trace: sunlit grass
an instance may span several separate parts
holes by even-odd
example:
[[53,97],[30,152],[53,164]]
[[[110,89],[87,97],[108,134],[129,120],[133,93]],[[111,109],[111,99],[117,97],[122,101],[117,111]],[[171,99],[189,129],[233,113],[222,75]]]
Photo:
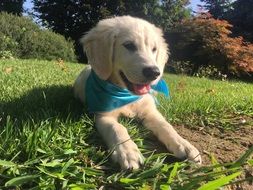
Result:
[[[52,62],[33,60],[0,60],[0,67],[0,189],[14,187],[11,189],[97,189],[101,188],[108,189],[180,189],[184,190],[191,189],[203,189],[214,184],[216,188],[228,184],[243,171],[243,164],[252,167],[253,161],[248,159],[252,152],[252,148],[238,162],[219,164],[213,157],[213,165],[200,167],[185,161],[172,162],[168,153],[164,152],[160,153],[156,151],[156,140],[135,120],[122,119],[122,123],[127,127],[131,136],[138,146],[146,159],[144,166],[139,170],[131,172],[127,171],[120,171],[118,166],[112,163],[109,158],[110,153],[106,148],[101,138],[94,127],[93,118],[85,113],[85,109],[73,96],[72,85],[76,77],[84,66],[79,64],[60,62]],[[171,99],[165,99],[162,95],[158,97],[160,104],[159,109],[172,124],[184,125],[190,127],[216,127],[228,129],[239,128],[243,125],[252,125],[253,107],[253,85],[239,82],[216,81],[212,80],[165,74],[165,78],[171,89]]]
[[240,82],[218,81],[202,78],[189,77],[173,75],[166,75],[165,77],[171,88],[172,99],[169,104],[165,98],[161,100],[164,113],[168,119],[179,124],[185,123],[189,126],[212,126],[222,128],[240,128],[241,125],[247,125],[252,126],[253,122],[253,85]]

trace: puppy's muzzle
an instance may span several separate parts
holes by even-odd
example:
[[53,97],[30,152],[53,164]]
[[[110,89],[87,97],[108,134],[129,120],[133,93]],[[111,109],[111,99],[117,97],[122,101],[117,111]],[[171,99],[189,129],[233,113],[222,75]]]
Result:
[[147,67],[143,68],[142,72],[145,78],[151,81],[157,79],[157,77],[160,75],[160,71],[158,67],[154,66],[149,66],[151,67]]

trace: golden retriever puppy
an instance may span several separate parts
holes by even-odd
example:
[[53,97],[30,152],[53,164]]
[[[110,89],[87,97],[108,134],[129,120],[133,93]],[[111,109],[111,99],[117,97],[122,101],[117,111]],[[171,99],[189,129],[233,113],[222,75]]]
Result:
[[131,139],[125,127],[118,122],[118,118],[121,116],[140,118],[144,126],[153,132],[157,137],[167,148],[171,152],[178,158],[187,158],[197,163],[201,163],[201,157],[198,150],[186,140],[179,135],[174,129],[165,119],[157,109],[155,101],[152,93],[152,86],[156,85],[161,79],[164,67],[168,59],[168,48],[163,36],[162,31],[147,21],[129,16],[121,16],[102,20],[92,29],[88,33],[82,37],[81,42],[88,58],[89,66],[82,71],[76,80],[74,86],[75,96],[88,106],[87,109],[95,114],[95,125],[109,148],[113,150],[112,158],[115,162],[119,163],[122,169],[138,169],[143,162],[143,158],[137,146]]

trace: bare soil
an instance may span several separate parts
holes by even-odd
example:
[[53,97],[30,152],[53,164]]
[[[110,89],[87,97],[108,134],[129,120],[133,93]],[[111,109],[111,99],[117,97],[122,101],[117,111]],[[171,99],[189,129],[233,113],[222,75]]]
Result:
[[[188,140],[195,146],[200,150],[203,160],[203,164],[207,165],[211,163],[210,156],[208,155],[212,154],[220,163],[234,161],[240,158],[247,149],[253,145],[253,127],[243,127],[238,130],[234,131],[228,130],[230,131],[221,131],[217,129],[210,129],[197,130],[191,129],[181,126],[174,126],[180,135]],[[253,190],[253,183],[243,183],[243,184],[231,187],[229,189],[238,190]],[[246,168],[247,172],[244,175],[248,177],[253,175],[253,168]]]

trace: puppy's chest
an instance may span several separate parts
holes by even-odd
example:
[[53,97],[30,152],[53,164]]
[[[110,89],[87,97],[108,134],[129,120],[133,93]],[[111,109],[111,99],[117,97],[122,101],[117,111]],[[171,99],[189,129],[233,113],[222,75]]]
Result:
[[126,117],[132,118],[136,116],[137,114],[137,112],[136,107],[137,107],[136,103],[132,103],[130,104],[125,106],[121,108],[120,107],[119,113],[120,111],[120,115],[122,115]]
[[132,118],[137,116],[138,117],[139,117],[144,114],[143,113],[147,111],[147,109],[153,109],[151,108],[155,107],[154,101],[151,95],[145,95],[144,97],[137,101],[133,103],[129,104],[125,106],[124,106],[118,110],[120,114],[126,117]]

